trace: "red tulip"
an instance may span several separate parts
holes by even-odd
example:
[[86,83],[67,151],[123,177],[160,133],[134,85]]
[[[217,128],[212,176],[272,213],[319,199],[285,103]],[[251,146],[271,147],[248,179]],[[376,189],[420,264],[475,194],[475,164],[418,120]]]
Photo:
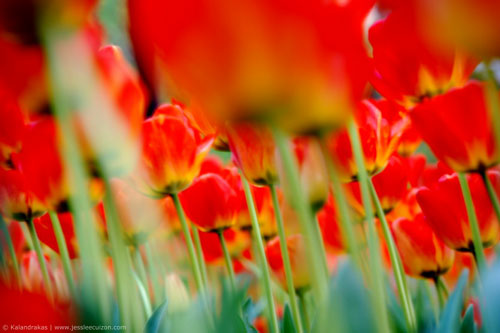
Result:
[[[63,211],[68,211],[68,199],[77,189],[71,187],[68,183],[67,177],[61,157],[59,152],[61,139],[55,122],[51,117],[45,117],[29,126],[24,142],[20,160],[28,182],[35,196],[52,210]],[[90,197],[93,201],[97,200],[103,192],[103,185],[100,179],[93,177],[89,177],[88,186]]]
[[[471,231],[467,213],[458,178],[456,174],[441,177],[437,183],[430,187],[424,187],[419,190],[417,194],[417,199],[425,217],[427,222],[434,231],[438,237],[444,241],[446,245],[455,250],[472,252],[474,250]],[[498,241],[499,233],[499,227],[486,189],[480,175],[476,174],[468,174],[467,178],[479,224],[481,239],[484,246],[487,247],[494,245]],[[500,193],[500,173],[496,171],[489,171],[488,176],[494,187],[498,196]]]
[[419,29],[415,9],[411,6],[402,6],[391,13],[387,18],[376,23],[369,29],[369,39],[373,49],[373,57],[372,61],[373,71],[371,81],[377,91],[387,98],[398,102],[408,107],[418,103],[427,97],[442,93],[453,87],[460,86],[465,83],[477,64],[477,62],[457,53],[455,48],[447,48],[432,41],[429,36]]
[[329,194],[328,199],[322,209],[317,213],[317,217],[321,232],[322,232],[323,241],[325,242],[325,248],[330,252],[335,254],[340,253],[344,251],[344,245],[341,230],[339,224],[338,217],[335,205],[333,200],[333,196]]
[[[53,228],[51,219],[48,213],[36,219],[34,221],[37,234],[40,241],[59,254],[60,251]],[[70,258],[73,259],[77,257],[78,250],[78,246],[75,234],[73,218],[71,212],[59,213],[58,216],[69,253]]]
[[27,176],[26,173],[19,170],[5,170],[0,167],[0,211],[6,218],[13,219],[20,221],[29,221],[34,218],[43,214],[46,208],[34,195]]
[[[10,235],[14,248],[16,255],[20,256],[26,244],[26,241],[23,230],[21,226],[21,222],[17,221],[11,221],[8,225],[8,231]],[[4,237],[5,237],[3,233],[4,232],[0,232],[0,241],[3,245],[3,249],[4,253],[8,253],[8,245]]]
[[[212,232],[207,232],[199,231],[200,239],[204,256],[204,258],[208,264],[220,264],[224,261],[223,252],[220,241],[217,234]],[[225,230],[223,233],[224,238],[228,247],[231,257],[236,258],[240,256],[250,245],[250,235],[246,232],[238,231],[231,228]]]
[[270,129],[263,125],[259,125],[248,123],[237,123],[227,126],[227,132],[229,141],[229,145],[232,153],[233,161],[249,181],[257,185],[265,185],[274,184],[277,180],[276,157],[276,149]]
[[236,193],[227,181],[219,175],[211,173],[207,173],[199,176],[193,182],[190,187],[180,193],[180,200],[188,218],[199,228],[203,231],[214,231],[227,228],[232,226],[236,223],[237,201]]
[[295,153],[298,161],[300,176],[302,187],[305,191],[309,202],[314,211],[318,211],[327,200],[330,188],[329,185],[329,179],[325,161],[319,142],[313,138],[303,137],[294,139],[294,143]]
[[472,81],[462,88],[452,90],[447,93],[425,101],[413,109],[410,114],[414,125],[420,133],[435,155],[456,171],[472,171],[479,170],[496,165],[500,160],[500,154],[499,149],[496,145],[495,136],[485,97],[482,83]]
[[0,88],[0,168],[14,168],[11,154],[18,153],[21,149],[25,131],[25,123],[26,121],[25,116],[22,111],[15,98],[11,96]]
[[[404,197],[407,191],[408,181],[408,171],[405,167],[403,159],[397,155],[392,155],[388,163],[383,171],[375,175],[372,180],[376,191],[381,203],[383,210],[387,212],[391,211]],[[361,196],[359,182],[356,181],[345,184],[347,198],[350,204],[360,216],[364,217],[365,212]]]
[[454,251],[449,248],[439,239],[431,228],[427,225],[421,213],[411,220],[404,218],[398,219],[392,223],[391,228],[393,236],[399,251],[404,268],[407,274],[413,277],[435,278],[447,272],[452,266],[454,259]]
[[163,197],[169,194],[180,192],[190,184],[199,172],[202,161],[208,153],[213,142],[213,137],[209,136],[202,138],[200,133],[192,127],[178,105],[163,105],[156,110],[154,116],[143,122],[142,164],[143,170],[139,170],[134,179],[140,190],[153,197]]
[[[365,86],[367,65],[362,23],[374,1],[355,1],[342,4],[320,1],[224,1],[216,6],[204,0],[177,1],[139,0],[129,0],[129,9],[131,33],[139,64],[143,66],[154,86],[188,99],[203,102],[202,108],[224,120],[245,117],[272,111],[286,110],[283,120],[284,125],[295,130],[310,131],[314,129],[337,126],[348,116],[352,101],[360,97]],[[176,13],[174,17],[165,18],[163,13]]]
[[[293,279],[293,283],[296,290],[306,288],[310,286],[310,278],[309,267],[306,254],[306,250],[304,240],[302,234],[297,234],[286,237],[287,246],[290,258]],[[279,238],[275,237],[274,239],[268,242],[265,248],[266,256],[270,267],[276,277],[282,286],[286,289],[286,282],[283,262],[282,258]]]
[[[387,164],[390,157],[397,149],[403,132],[408,124],[407,119],[400,119],[390,123],[386,116],[386,109],[391,107],[383,101],[366,100],[359,104],[358,111],[356,115],[356,121],[358,128],[365,159],[365,166],[369,174],[372,175],[382,170]],[[346,182],[354,180],[357,178],[358,171],[355,163],[349,136],[346,129],[340,132],[332,134],[328,139],[328,148],[334,160],[337,161],[339,174],[342,180]]]

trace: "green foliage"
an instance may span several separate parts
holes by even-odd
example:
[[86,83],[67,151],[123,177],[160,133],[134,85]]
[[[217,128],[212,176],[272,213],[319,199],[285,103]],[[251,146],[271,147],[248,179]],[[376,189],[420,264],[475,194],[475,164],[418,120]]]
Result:
[[157,309],[156,309],[148,320],[144,329],[145,333],[155,333],[160,332],[160,328],[163,321],[167,313],[167,309],[168,303],[166,299]]
[[460,328],[460,333],[476,333],[477,331],[477,326],[474,320],[474,308],[473,304],[470,304],[467,309],[463,318]]
[[441,314],[439,322],[437,327],[436,332],[441,333],[458,332],[460,325],[461,312],[463,307],[464,295],[464,291],[467,284],[468,278],[468,271],[466,268],[461,274],[461,275],[454,290],[451,294],[445,307]]
[[293,318],[289,304],[286,304],[284,308],[284,314],[283,319],[281,325],[281,332],[284,333],[296,333],[296,328],[294,323]]

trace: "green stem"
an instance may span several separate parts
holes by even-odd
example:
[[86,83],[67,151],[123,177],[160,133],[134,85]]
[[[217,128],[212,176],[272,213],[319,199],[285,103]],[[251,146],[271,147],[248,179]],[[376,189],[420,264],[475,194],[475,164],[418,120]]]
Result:
[[176,193],[171,195],[173,199],[175,206],[181,225],[185,240],[187,245],[189,258],[190,260],[193,273],[198,291],[202,294],[205,292],[202,278],[200,270],[200,266],[198,262],[192,238],[191,237],[190,228],[186,219],[181,203],[177,194]]
[[382,267],[380,248],[376,229],[372,204],[369,192],[368,177],[365,167],[364,158],[359,135],[356,125],[353,120],[348,125],[348,129],[354,156],[358,172],[358,178],[360,185],[361,195],[368,227],[368,244],[370,264],[370,269],[372,273],[372,303],[373,307],[377,313],[377,326],[379,332],[389,332],[389,322],[387,310],[386,297],[384,289],[384,279]]
[[497,222],[500,223],[500,202],[497,195],[495,190],[488,176],[486,171],[483,171],[480,173],[488,193],[489,197],[494,209],[497,218]]
[[14,247],[8,228],[1,214],[0,215],[0,227],[2,231],[4,234],[6,242],[7,242],[8,248],[11,258],[12,263],[14,270],[15,277],[17,281],[19,289],[22,289],[22,282],[21,278],[19,265]]
[[447,286],[446,285],[446,284],[441,277],[442,276],[438,276],[437,281],[440,287],[443,292],[445,297],[448,298],[449,294],[449,291]]
[[492,124],[494,129],[494,133],[496,141],[496,146],[500,148],[500,100],[495,78],[493,71],[490,66],[489,60],[484,62],[487,79],[486,84],[487,100],[489,112],[492,120]]
[[103,201],[105,207],[108,235],[111,247],[111,253],[114,271],[119,312],[121,322],[128,327],[133,327],[133,316],[138,315],[133,312],[133,298],[130,292],[130,286],[132,285],[131,266],[128,260],[128,249],[124,241],[123,233],[119,224],[118,214],[115,208],[112,196],[110,183],[105,178],[105,193]]
[[252,194],[248,182],[242,174],[241,176],[241,182],[242,182],[247,204],[252,226],[252,231],[258,257],[258,261],[261,267],[264,291],[268,305],[268,309],[270,321],[271,332],[278,333],[279,329],[277,316],[274,302],[271,287],[271,282],[269,269],[266,257],[259,224]]
[[216,232],[218,236],[223,252],[225,262],[228,273],[230,277],[231,286],[233,291],[237,290],[236,289],[236,282],[234,270],[231,257],[224,237],[223,234],[223,230],[218,229]]
[[404,312],[408,327],[412,330],[416,330],[416,319],[414,310],[407,284],[406,279],[401,259],[394,240],[391,231],[381,204],[372,181],[368,177],[368,183],[371,196],[376,208],[378,218],[381,223],[384,237],[389,253],[394,274],[399,293],[400,300],[403,306]]
[[306,296],[306,292],[304,291],[300,291],[299,290],[298,295],[300,302],[300,306],[303,317],[305,331],[309,333],[311,326],[308,308],[307,305]]
[[73,273],[67,245],[61,225],[56,212],[50,211],[49,214],[51,220],[59,251],[62,263],[63,269],[67,282],[70,291],[73,296],[76,297],[77,293],[74,281]]
[[441,310],[444,308],[445,303],[445,299],[442,293],[439,281],[439,276],[437,276],[437,277],[433,279],[436,291],[437,296],[438,298],[440,311]]
[[134,271],[132,273],[135,281],[142,301],[146,318],[150,318],[150,317],[152,313],[152,309],[151,305],[146,288],[142,281],[141,280]]
[[204,287],[206,290],[208,287],[208,278],[207,269],[204,257],[203,251],[199,234],[200,231],[196,228],[194,228],[193,231],[194,244],[195,246],[199,264],[202,276]]
[[343,242],[359,268],[363,270],[364,265],[359,250],[359,242],[354,231],[353,224],[349,211],[349,207],[339,178],[336,171],[330,154],[323,137],[320,141],[322,151],[326,164],[330,180],[332,184],[332,191],[339,217]]
[[155,306],[160,304],[163,300],[163,294],[161,286],[160,288],[160,284],[158,281],[158,274],[156,268],[155,262],[149,243],[145,243],[145,251],[148,265],[147,266],[149,275],[152,282],[153,289],[154,293],[154,304]]
[[28,223],[30,234],[38,260],[42,274],[43,279],[47,294],[50,300],[54,302],[54,296],[52,286],[49,275],[45,259],[43,255],[41,247],[34,224],[32,219],[26,222]]
[[288,292],[292,313],[298,333],[302,333],[303,331],[298,304],[293,281],[293,275],[291,267],[287,244],[283,219],[280,208],[276,188],[274,184],[270,184],[269,187],[271,192],[277,225],[280,244],[283,261]]
[[[148,292],[149,288],[149,282],[146,270],[142,256],[140,251],[139,244],[136,244],[134,247],[135,263],[137,274],[146,292]],[[150,292],[146,294],[150,295]],[[149,295],[148,298],[149,300]]]
[[458,178],[460,183],[465,204],[469,221],[472,234],[473,247],[473,251],[475,255],[475,259],[480,272],[486,268],[486,261],[478,222],[469,186],[466,177],[464,173],[458,172]]
[[276,126],[272,127],[274,139],[280,154],[281,160],[286,178],[289,186],[290,203],[296,210],[304,237],[311,271],[313,290],[315,297],[319,304],[323,302],[327,295],[328,276],[327,271],[322,262],[320,241],[316,236],[314,229],[314,217],[308,202],[301,187],[297,162],[291,151],[288,139],[284,133]]

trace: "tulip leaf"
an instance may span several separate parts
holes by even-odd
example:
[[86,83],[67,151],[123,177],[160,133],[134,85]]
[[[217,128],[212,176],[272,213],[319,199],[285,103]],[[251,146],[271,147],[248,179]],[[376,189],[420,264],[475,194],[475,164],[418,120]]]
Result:
[[477,331],[477,326],[474,320],[474,308],[473,304],[470,304],[467,309],[463,318],[460,330],[461,333],[476,333]]
[[438,317],[438,312],[439,312],[436,295],[433,292],[431,286],[428,281],[424,280],[418,280],[416,286],[414,301],[415,307],[415,312],[417,316],[417,326],[421,332],[428,332],[433,331],[436,325],[436,321]]
[[261,309],[259,309],[259,305],[253,303],[251,298],[249,296],[244,303],[242,307],[243,311],[243,320],[246,328],[246,332],[249,333],[256,333],[258,332],[254,326],[252,324],[257,317],[261,311]]
[[398,302],[397,298],[392,287],[387,283],[386,288],[388,292],[388,297],[387,301],[388,305],[393,332],[405,332],[407,331],[405,319],[404,315],[403,310]]
[[460,323],[461,311],[463,306],[464,290],[467,284],[468,278],[468,270],[464,269],[461,274],[454,291],[449,297],[448,301],[441,315],[437,328],[436,332],[440,333],[457,332],[460,327]]
[[151,316],[147,321],[145,328],[145,332],[148,333],[156,333],[160,331],[160,328],[163,321],[167,313],[167,306],[168,304],[166,299],[153,313]]
[[294,323],[293,318],[289,304],[287,303],[284,308],[284,314],[281,327],[281,332],[284,333],[296,333],[296,328]]
[[221,308],[220,313],[216,321],[215,330],[217,332],[253,332],[251,328],[247,328],[247,324],[242,316],[244,317],[242,310],[242,308],[248,287],[248,283],[243,287],[236,288],[236,290],[234,290],[226,279],[222,283],[222,287]]
[[500,332],[500,317],[497,312],[500,308],[500,284],[497,282],[500,281],[500,260],[497,260],[491,269],[484,274],[482,281],[482,294],[480,298],[481,303],[481,316],[483,320],[483,326],[486,332]]

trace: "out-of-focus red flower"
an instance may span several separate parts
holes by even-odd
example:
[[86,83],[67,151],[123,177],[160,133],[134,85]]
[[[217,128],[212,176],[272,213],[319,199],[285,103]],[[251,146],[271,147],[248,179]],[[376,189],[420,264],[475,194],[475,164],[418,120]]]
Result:
[[[68,199],[77,189],[71,187],[68,182],[59,150],[60,137],[55,120],[50,117],[45,117],[31,124],[27,131],[20,156],[21,165],[26,176],[27,183],[29,183],[34,195],[50,209],[62,212],[68,210]],[[89,175],[88,186],[89,193],[91,200],[97,201],[103,192],[103,186],[102,181],[94,176]]]
[[[391,211],[404,197],[407,191],[408,181],[408,170],[406,169],[402,158],[397,155],[392,155],[383,171],[375,175],[372,179],[374,186],[381,203],[383,210],[387,212]],[[365,213],[361,197],[359,182],[356,181],[345,184],[346,194],[348,200],[350,204],[360,216],[364,217]]]
[[[60,252],[49,213],[42,216],[34,220],[36,230],[39,240],[59,254]],[[69,253],[70,258],[73,259],[77,257],[78,253],[78,246],[75,234],[73,217],[71,213],[67,212],[63,213],[59,213],[58,216]]]
[[138,170],[138,174],[134,175],[135,181],[142,192],[154,197],[163,197],[169,194],[180,192],[190,184],[199,172],[202,161],[209,151],[214,139],[210,136],[202,137],[200,133],[190,125],[188,119],[184,116],[183,111],[178,105],[167,104],[160,106],[152,117],[144,121],[142,131],[142,166],[144,170]]
[[169,232],[176,234],[181,231],[181,224],[174,204],[173,199],[169,196],[168,196],[160,200],[160,205],[165,216],[166,222],[167,227]]
[[317,214],[317,218],[325,245],[326,249],[330,252],[336,254],[344,251],[344,247],[341,230],[339,224],[338,217],[333,198],[334,197],[330,194],[325,204],[322,208]]
[[277,180],[276,155],[276,149],[271,131],[264,125],[260,125],[252,123],[235,123],[227,126],[227,131],[229,142],[234,164],[240,169],[248,180],[257,185],[267,185],[275,183]]
[[0,87],[0,168],[13,168],[14,166],[12,159],[12,153],[18,153],[21,149],[24,136],[26,119],[16,99],[11,96],[6,91],[2,91]]
[[369,40],[373,49],[373,57],[372,61],[373,71],[371,82],[378,91],[387,98],[398,102],[408,107],[418,103],[425,98],[446,92],[450,88],[463,85],[467,80],[478,62],[458,53],[455,48],[436,43],[420,29],[416,15],[416,10],[411,6],[402,6],[391,13],[387,18],[376,23],[369,29]]
[[[419,190],[417,194],[417,200],[425,216],[426,221],[440,239],[444,241],[446,245],[455,250],[460,251],[468,251],[472,252],[474,250],[470,226],[461,189],[457,174],[442,176],[437,183],[430,187],[424,187]],[[499,233],[499,227],[495,217],[492,205],[485,187],[480,175],[476,174],[468,174],[467,179],[478,220],[482,242],[485,247],[489,247],[493,245],[498,241]],[[500,193],[500,174],[496,171],[489,171],[488,176],[494,187],[498,196]]]
[[419,214],[412,220],[404,218],[398,219],[391,224],[392,233],[399,251],[404,268],[407,274],[413,277],[434,278],[447,272],[453,264],[454,256],[454,251],[446,246],[435,234],[425,221],[423,215]]
[[76,322],[75,316],[66,309],[56,308],[44,294],[34,291],[12,289],[3,283],[0,283],[0,292],[2,296],[0,303],[0,313],[2,313],[2,324],[9,328],[12,326],[21,325],[45,326],[56,325],[70,325]]
[[[21,226],[21,222],[17,221],[11,221],[8,225],[8,229],[15,251],[18,256],[22,253],[26,244],[26,240]],[[0,232],[0,239],[4,247],[4,253],[8,253],[7,243],[4,238],[4,234]]]
[[329,192],[329,179],[323,154],[319,142],[313,138],[305,137],[299,137],[294,139],[295,154],[298,161],[300,176],[302,187],[305,191],[309,202],[314,211],[318,211],[327,200]]
[[30,0],[28,1],[4,0],[0,6],[0,32],[11,38],[15,38],[27,44],[37,43],[40,41],[39,30],[40,21],[48,22],[52,25],[65,29],[72,28],[77,28],[83,25],[88,19],[98,2],[97,0],[78,0],[69,2],[62,0]]
[[[129,9],[131,36],[136,51],[139,64],[143,66],[154,86],[162,85],[165,90],[186,98],[202,102],[204,109],[222,119],[250,116],[261,113],[285,110],[281,125],[305,132],[321,128],[336,126],[347,118],[352,100],[361,97],[367,78],[367,62],[363,34],[362,23],[374,1],[363,0],[344,3],[317,1],[225,1],[214,7],[210,2],[202,0],[183,1],[129,0]],[[163,13],[177,13],[166,20]]]
[[416,216],[421,213],[421,209],[417,201],[416,197],[417,191],[418,193],[418,188],[414,188],[409,190],[405,195],[386,216],[388,221],[393,221],[399,218],[404,218],[412,220]]
[[0,168],[0,213],[10,219],[14,219],[20,221],[29,221],[34,218],[43,214],[46,208],[33,194],[29,181],[29,177],[27,177],[25,172],[18,170],[7,170]]
[[495,136],[490,115],[487,106],[482,83],[472,81],[462,88],[451,90],[447,93],[425,101],[413,109],[410,114],[414,125],[420,133],[435,155],[456,171],[473,171],[490,167],[497,164],[500,159],[499,147],[495,144]]
[[[4,91],[18,103],[22,110],[33,111],[39,111],[45,107],[47,103],[47,85],[45,81],[45,67],[42,48],[38,46],[32,46],[24,45],[2,34],[0,26],[0,90]],[[1,7],[5,2],[0,3],[0,13],[2,12]],[[2,21],[1,14],[0,15],[0,22]]]
[[[382,170],[386,165],[390,157],[397,149],[403,132],[408,124],[407,119],[400,119],[392,123],[385,116],[386,109],[388,105],[382,102],[373,100],[366,100],[359,104],[355,119],[357,124],[365,159],[365,166],[370,176]],[[339,175],[343,181],[348,182],[356,179],[358,172],[354,158],[351,144],[347,130],[343,130],[333,134],[328,138],[327,144],[334,161],[337,161]]]
[[236,223],[237,201],[236,193],[227,181],[219,175],[211,173],[199,175],[187,189],[181,192],[179,196],[187,216],[195,225],[203,231],[214,231],[227,228],[232,226]]
[[423,173],[426,168],[427,159],[425,155],[421,154],[414,154],[407,157],[403,157],[402,160],[405,169],[407,173],[408,179],[409,184],[413,187],[422,185],[421,181]]
[[[310,286],[310,275],[309,271],[305,245],[302,234],[294,234],[286,238],[287,246],[289,254],[294,286],[296,290],[306,288]],[[286,289],[286,281],[283,261],[281,253],[280,242],[279,238],[277,237],[267,243],[265,250],[268,262],[274,274],[282,286]]]
[[428,29],[427,33],[439,38],[439,42],[446,44],[451,44],[459,45],[476,55],[483,58],[490,58],[500,55],[500,23],[498,19],[498,14],[500,11],[500,3],[495,0],[439,0],[437,1],[418,1],[420,13],[421,24]]

